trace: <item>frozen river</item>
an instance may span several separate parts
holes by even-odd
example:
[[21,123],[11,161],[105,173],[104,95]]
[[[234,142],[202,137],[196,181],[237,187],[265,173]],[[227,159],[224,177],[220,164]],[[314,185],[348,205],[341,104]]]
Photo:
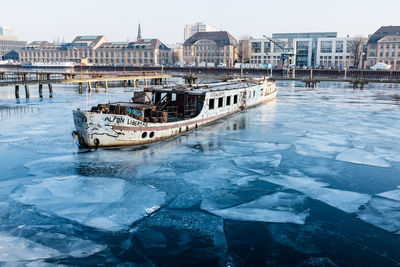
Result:
[[[251,109],[171,140],[147,146],[87,151],[78,149],[72,137],[73,125],[72,110],[104,102],[129,99],[131,92],[123,88],[111,88],[107,95],[103,92],[80,95],[71,87],[54,87],[54,98],[33,98],[15,103],[13,88],[0,88],[0,264],[41,266],[49,264],[86,265],[116,265],[126,263],[148,266],[163,265],[241,266],[245,265],[358,266],[397,266],[400,262],[400,86],[371,84],[363,91],[353,91],[347,83],[321,83],[316,90],[305,89],[304,84],[278,83],[279,94],[275,101]],[[36,93],[31,86],[31,96]]]

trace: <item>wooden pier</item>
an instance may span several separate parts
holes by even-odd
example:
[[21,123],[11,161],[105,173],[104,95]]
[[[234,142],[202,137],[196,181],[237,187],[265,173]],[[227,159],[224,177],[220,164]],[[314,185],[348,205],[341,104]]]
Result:
[[78,93],[82,94],[85,87],[90,93],[94,87],[97,91],[99,87],[103,87],[107,92],[110,82],[119,82],[121,86],[125,87],[132,86],[133,88],[139,85],[140,80],[144,86],[150,85],[159,85],[168,83],[168,78],[173,76],[155,71],[142,71],[120,72],[52,72],[48,71],[44,72],[24,71],[0,71],[0,86],[15,86],[15,97],[20,99],[20,87],[24,86],[25,92],[25,97],[30,99],[30,86],[37,85],[38,89],[39,97],[43,99],[43,85],[48,85],[49,97],[53,97],[53,84],[78,84]]

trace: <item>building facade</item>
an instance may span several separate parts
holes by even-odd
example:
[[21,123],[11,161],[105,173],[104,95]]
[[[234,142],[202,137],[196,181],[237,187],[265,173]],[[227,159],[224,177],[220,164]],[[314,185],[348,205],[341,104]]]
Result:
[[201,22],[199,22],[192,25],[186,25],[184,29],[184,42],[188,39],[193,35],[198,32],[205,32],[212,31],[216,31],[215,27],[206,24]]
[[238,55],[238,43],[236,39],[226,31],[219,31],[217,32],[199,32],[195,34],[185,41],[183,45],[183,58],[184,62],[189,63],[193,63],[198,64],[203,63],[212,63],[215,65],[223,64],[228,67],[232,67],[237,59]]
[[13,36],[11,29],[7,27],[1,26],[0,27],[0,60],[7,54],[8,54],[13,51],[17,51],[21,48],[26,46],[27,42],[18,40],[17,36]]
[[[301,67],[305,66],[309,67],[313,67],[317,66],[317,56],[316,58],[317,50],[317,44],[319,38],[337,38],[337,32],[307,32],[305,33],[273,33],[272,36],[273,39],[283,39],[288,41],[289,47],[291,47],[295,50],[300,50],[298,56],[296,53],[295,65]],[[307,49],[310,47],[310,41],[311,43],[311,50]],[[306,55],[306,51],[309,51]],[[307,62],[308,65],[304,64]]]
[[138,66],[146,65],[151,66],[157,66],[161,65],[172,64],[172,57],[170,49],[157,39],[140,39],[135,42],[108,42],[104,36],[78,36],[70,43],[52,43],[45,41],[36,41],[19,50],[20,62],[27,64],[37,62],[46,62],[50,63],[61,62],[69,62],[80,63],[85,62],[96,65],[115,65]]
[[354,57],[351,38],[346,37],[344,38],[318,38],[317,44],[316,61],[316,66],[327,68],[349,68],[354,66]]
[[369,68],[380,62],[389,65],[391,65],[391,69],[400,70],[400,26],[383,26],[375,32],[369,39],[367,45],[367,49],[365,65],[368,69]]
[[[275,39],[274,42],[266,39],[250,39],[250,43],[249,47],[250,51],[249,54],[249,58],[250,64],[254,65],[269,64],[275,67],[283,65],[282,54],[283,52],[282,47],[288,49],[288,39]],[[294,59],[290,59],[291,61]]]
[[269,41],[267,38],[259,39],[250,39],[250,64],[270,64],[274,67],[282,67],[284,60],[288,60],[290,65],[294,65],[297,67],[305,67],[342,68],[352,66],[352,57],[349,50],[351,38],[338,38],[336,32],[319,32],[315,33],[281,33],[273,34]]

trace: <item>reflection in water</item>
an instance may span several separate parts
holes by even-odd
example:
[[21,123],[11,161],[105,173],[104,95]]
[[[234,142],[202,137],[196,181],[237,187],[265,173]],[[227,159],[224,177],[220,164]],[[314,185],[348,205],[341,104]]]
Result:
[[2,119],[6,119],[14,117],[24,117],[28,115],[35,114],[39,112],[39,108],[33,107],[29,107],[17,106],[13,107],[7,106],[0,106],[0,118]]

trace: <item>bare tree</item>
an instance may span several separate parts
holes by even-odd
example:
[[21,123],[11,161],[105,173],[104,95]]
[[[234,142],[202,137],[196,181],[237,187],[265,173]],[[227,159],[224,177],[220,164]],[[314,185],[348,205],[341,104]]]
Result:
[[238,53],[238,62],[243,63],[248,63],[249,61],[250,43],[249,37],[248,36],[244,36],[239,40]]
[[178,49],[173,49],[172,52],[172,62],[174,63],[179,62],[181,61],[181,57],[180,52]]
[[349,50],[352,55],[354,59],[353,64],[355,68],[355,69],[359,69],[363,64],[360,65],[360,64],[363,60],[364,45],[366,44],[366,38],[359,36],[360,37],[355,37],[350,41],[348,42]]

